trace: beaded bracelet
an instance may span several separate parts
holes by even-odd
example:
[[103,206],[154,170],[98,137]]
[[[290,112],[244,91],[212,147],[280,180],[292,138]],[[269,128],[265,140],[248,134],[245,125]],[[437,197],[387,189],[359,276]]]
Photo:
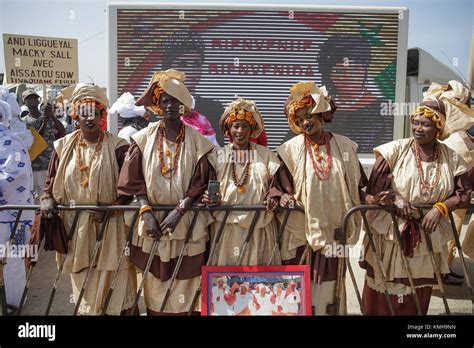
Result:
[[439,202],[433,205],[434,208],[438,209],[438,210],[442,215],[443,216],[448,216],[449,212],[448,208],[446,204],[442,202]]
[[141,217],[144,213],[149,211],[151,212],[153,210],[151,206],[147,205],[145,205],[141,207],[139,211],[139,217]]

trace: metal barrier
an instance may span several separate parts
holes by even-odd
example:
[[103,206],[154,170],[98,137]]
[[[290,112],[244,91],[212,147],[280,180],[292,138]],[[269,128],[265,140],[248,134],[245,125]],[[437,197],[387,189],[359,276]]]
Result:
[[[104,217],[101,223],[89,266],[73,313],[77,314],[85,292],[91,271],[96,263],[105,229],[108,221],[114,211],[135,211],[127,237],[118,261],[117,267],[113,274],[111,283],[100,314],[105,314],[116,285],[118,273],[132,240],[134,229],[138,219],[139,206],[108,206],[77,205],[73,206],[56,206],[58,211],[64,210],[75,211],[73,221],[67,236],[68,245],[74,236],[80,214],[86,211],[104,212]],[[267,209],[262,205],[229,205],[227,206],[203,207],[194,206],[189,210],[194,213],[191,223],[187,231],[184,244],[178,256],[178,260],[167,288],[160,312],[163,312],[170,295],[172,286],[178,274],[186,248],[192,234],[197,217],[200,211],[225,211],[224,217],[217,231],[214,243],[211,247],[206,265],[210,265],[222,235],[229,214],[234,211],[242,211],[255,212],[250,226],[241,249],[238,264],[243,260],[260,214]],[[369,245],[377,260],[376,265],[384,281],[384,292],[391,315],[395,315],[386,286],[387,278],[385,274],[380,254],[376,249],[372,231],[366,216],[366,211],[387,211],[391,215],[398,246],[403,249],[402,239],[394,213],[395,206],[383,206],[362,205],[351,208],[345,215],[342,221],[342,230],[340,244],[345,245],[347,228],[349,220],[355,213],[360,212],[362,216],[362,221],[368,237]],[[7,314],[5,291],[3,280],[3,267],[8,256],[9,246],[13,241],[23,210],[36,210],[40,207],[36,205],[8,205],[0,206],[0,210],[17,210],[18,213],[7,244],[6,250],[7,254],[0,263],[0,304],[2,308],[2,316]],[[335,315],[339,314],[339,306],[345,281],[345,270],[348,270],[355,290],[362,314],[366,313],[350,262],[344,257],[339,258],[337,279],[334,297]],[[277,237],[267,264],[272,263],[279,245],[290,214],[294,210],[305,212],[301,207],[292,208],[278,208],[277,211],[285,211],[282,224],[276,219],[278,224]],[[453,236],[458,249],[465,278],[465,282],[470,292],[472,305],[474,309],[474,294],[451,211],[449,215]],[[450,313],[439,268],[434,255],[430,235],[423,231],[428,247],[445,308],[446,314]],[[159,244],[159,240],[155,240],[143,274],[142,281],[135,296],[133,308],[137,307],[144,286],[144,282]],[[67,255],[61,255],[58,268],[46,309],[45,315],[49,315],[53,303],[64,264]],[[422,314],[412,275],[405,255],[401,252],[403,264],[405,268],[418,314]],[[26,285],[23,291],[20,305],[16,314],[21,314],[30,284],[33,267],[29,267]],[[201,291],[201,285],[194,295],[188,314],[193,313]],[[172,211],[176,206],[153,206],[153,211]],[[424,209],[432,209],[432,204],[415,204],[422,217]],[[298,263],[302,264],[310,249],[307,247]],[[474,205],[470,205],[467,212],[472,212]]]
[[[90,272],[96,263],[107,223],[112,214],[117,211],[135,211],[129,231],[118,261],[117,267],[112,276],[111,284],[100,313],[105,315],[115,288],[119,271],[132,240],[134,229],[138,220],[139,206],[102,206],[84,205],[64,206],[58,205],[55,210],[62,211],[75,211],[75,213],[71,227],[67,234],[68,249],[75,232],[80,214],[86,211],[103,212],[104,216],[102,220],[92,254],[91,260],[87,268],[84,282],[80,290],[73,314],[77,314],[89,280]],[[227,206],[203,207],[193,206],[189,211],[193,212],[193,218],[186,234],[184,245],[181,250],[164,298],[160,311],[163,312],[170,295],[172,286],[179,271],[187,245],[191,237],[199,212],[204,211],[210,212],[219,211],[226,211],[220,226],[206,264],[210,264],[230,213],[236,211],[242,211],[255,212],[240,254],[238,264],[241,264],[247,250],[249,242],[252,236],[261,211],[266,211],[265,205],[225,205]],[[39,205],[6,205],[0,206],[0,210],[18,210],[16,221],[12,229],[6,250],[8,250],[16,232],[23,210],[39,210]],[[275,211],[286,210],[282,224],[278,224],[278,235],[267,264],[271,264],[274,258],[291,211],[296,210],[304,212],[301,207],[289,208],[279,208]],[[137,306],[144,287],[144,281],[149,270],[155,253],[161,240],[155,240],[152,245],[152,249],[142,276],[142,280],[135,297],[132,312]],[[45,315],[49,315],[56,293],[66,257],[66,255],[61,255],[56,275],[46,309]],[[29,266],[27,281],[22,295],[21,302],[16,314],[21,314],[31,280],[33,266]],[[7,314],[3,280],[3,274],[0,273],[0,295],[3,315]],[[201,291],[201,286],[195,294],[189,310],[189,315],[193,312]],[[153,206],[153,211],[170,211],[176,208],[173,204],[168,206]],[[7,253],[3,261],[9,257]],[[3,263],[0,267],[0,272],[3,268]]]
[[[380,251],[376,249],[374,238],[371,228],[366,216],[366,211],[387,211],[391,216],[394,233],[399,246],[403,265],[407,274],[411,291],[416,307],[418,316],[422,314],[411,271],[406,257],[403,251],[403,243],[402,238],[395,215],[395,206],[362,205],[351,208],[345,215],[342,224],[342,232],[345,239],[348,223],[352,215],[359,212],[362,214],[362,219],[366,234],[368,238],[369,246],[377,261],[375,264],[382,278],[384,286],[384,293],[391,315],[395,315],[391,301],[387,289],[387,276],[384,269]],[[450,315],[450,309],[446,298],[444,286],[441,276],[440,266],[435,258],[431,239],[431,235],[420,228],[423,232],[428,248],[431,262],[435,271],[435,275],[439,288],[445,309],[445,314]],[[458,250],[465,278],[465,283],[469,291],[471,299],[471,313],[474,309],[474,295],[461,246],[453,217],[452,212],[448,212],[454,241]],[[350,275],[359,304],[361,312],[365,316],[366,312],[360,294],[350,262],[345,262]],[[430,204],[412,204],[419,212],[422,219],[424,215],[424,210],[430,209],[434,206]],[[470,205],[467,211],[472,213],[473,205]]]

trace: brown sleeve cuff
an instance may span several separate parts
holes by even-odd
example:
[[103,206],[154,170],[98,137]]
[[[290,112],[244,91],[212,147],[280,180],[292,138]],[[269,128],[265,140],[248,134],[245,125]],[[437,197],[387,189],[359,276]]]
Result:
[[265,199],[275,197],[280,197],[286,193],[294,195],[293,178],[286,165],[283,161],[278,170],[271,180],[270,182],[269,189],[265,196]]
[[119,195],[146,195],[147,193],[145,181],[142,168],[143,156],[139,147],[132,139],[132,143],[125,156],[119,177],[117,190]]
[[449,210],[454,210],[460,208],[465,208],[469,205],[471,198],[472,187],[469,178],[469,173],[465,173],[454,178],[455,185],[455,189],[452,195],[445,200],[444,202],[447,206]]
[[215,170],[209,162],[207,156],[202,156],[196,165],[196,169],[190,183],[185,195],[187,197],[193,198],[194,200],[201,196],[207,188],[209,180],[216,180],[217,176]]
[[382,156],[378,156],[375,163],[371,174],[368,182],[366,192],[371,195],[375,195],[383,191],[391,189],[392,179],[393,177],[388,163]]

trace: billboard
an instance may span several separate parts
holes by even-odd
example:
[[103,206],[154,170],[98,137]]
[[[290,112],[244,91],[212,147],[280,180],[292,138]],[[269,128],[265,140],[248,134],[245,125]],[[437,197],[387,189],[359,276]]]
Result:
[[149,4],[136,5],[110,4],[108,13],[109,27],[109,90],[112,101],[127,90],[137,97],[143,92],[154,71],[174,68],[186,72],[187,79],[185,83],[195,99],[195,109],[209,118],[217,133],[219,143],[225,143],[217,123],[226,104],[238,96],[256,101],[264,119],[269,145],[273,149],[291,136],[283,110],[291,85],[301,80],[311,80],[326,86],[338,106],[333,123],[326,126],[328,130],[347,136],[359,144],[359,153],[371,153],[373,147],[392,140],[403,130],[403,121],[381,113],[381,104],[403,100],[405,79],[407,10],[393,8],[318,7],[314,6],[255,6],[207,5]]

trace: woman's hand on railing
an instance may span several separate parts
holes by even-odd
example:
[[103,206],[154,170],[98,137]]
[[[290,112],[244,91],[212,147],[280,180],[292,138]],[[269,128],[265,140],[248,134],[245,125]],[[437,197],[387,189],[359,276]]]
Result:
[[182,216],[176,209],[171,211],[161,223],[159,227],[163,234],[167,235],[173,232],[180,220]]
[[280,201],[278,198],[274,197],[270,197],[264,202],[268,211],[274,211],[278,206],[280,202]]
[[52,214],[56,212],[56,208],[55,210],[57,204],[53,197],[49,197],[51,198],[45,198],[41,199],[40,204],[40,209],[43,216],[43,217],[51,219],[54,215]]
[[280,198],[280,206],[283,207],[288,207],[293,208],[296,201],[296,200],[292,195],[285,193]]
[[148,211],[142,214],[142,218],[147,235],[155,239],[160,239],[163,234],[161,229],[156,218],[152,212]]
[[425,231],[429,233],[433,232],[436,228],[442,216],[441,212],[436,208],[432,208],[424,217],[421,226]]
[[402,218],[406,220],[408,220],[412,218],[412,213],[418,209],[414,208],[411,203],[405,199],[400,195],[397,194],[395,197],[394,203],[396,207],[396,214]]
[[387,205],[394,204],[394,202],[395,196],[393,192],[389,190],[385,191],[383,191],[375,195],[372,195],[368,194],[365,199],[366,203],[370,205]]

